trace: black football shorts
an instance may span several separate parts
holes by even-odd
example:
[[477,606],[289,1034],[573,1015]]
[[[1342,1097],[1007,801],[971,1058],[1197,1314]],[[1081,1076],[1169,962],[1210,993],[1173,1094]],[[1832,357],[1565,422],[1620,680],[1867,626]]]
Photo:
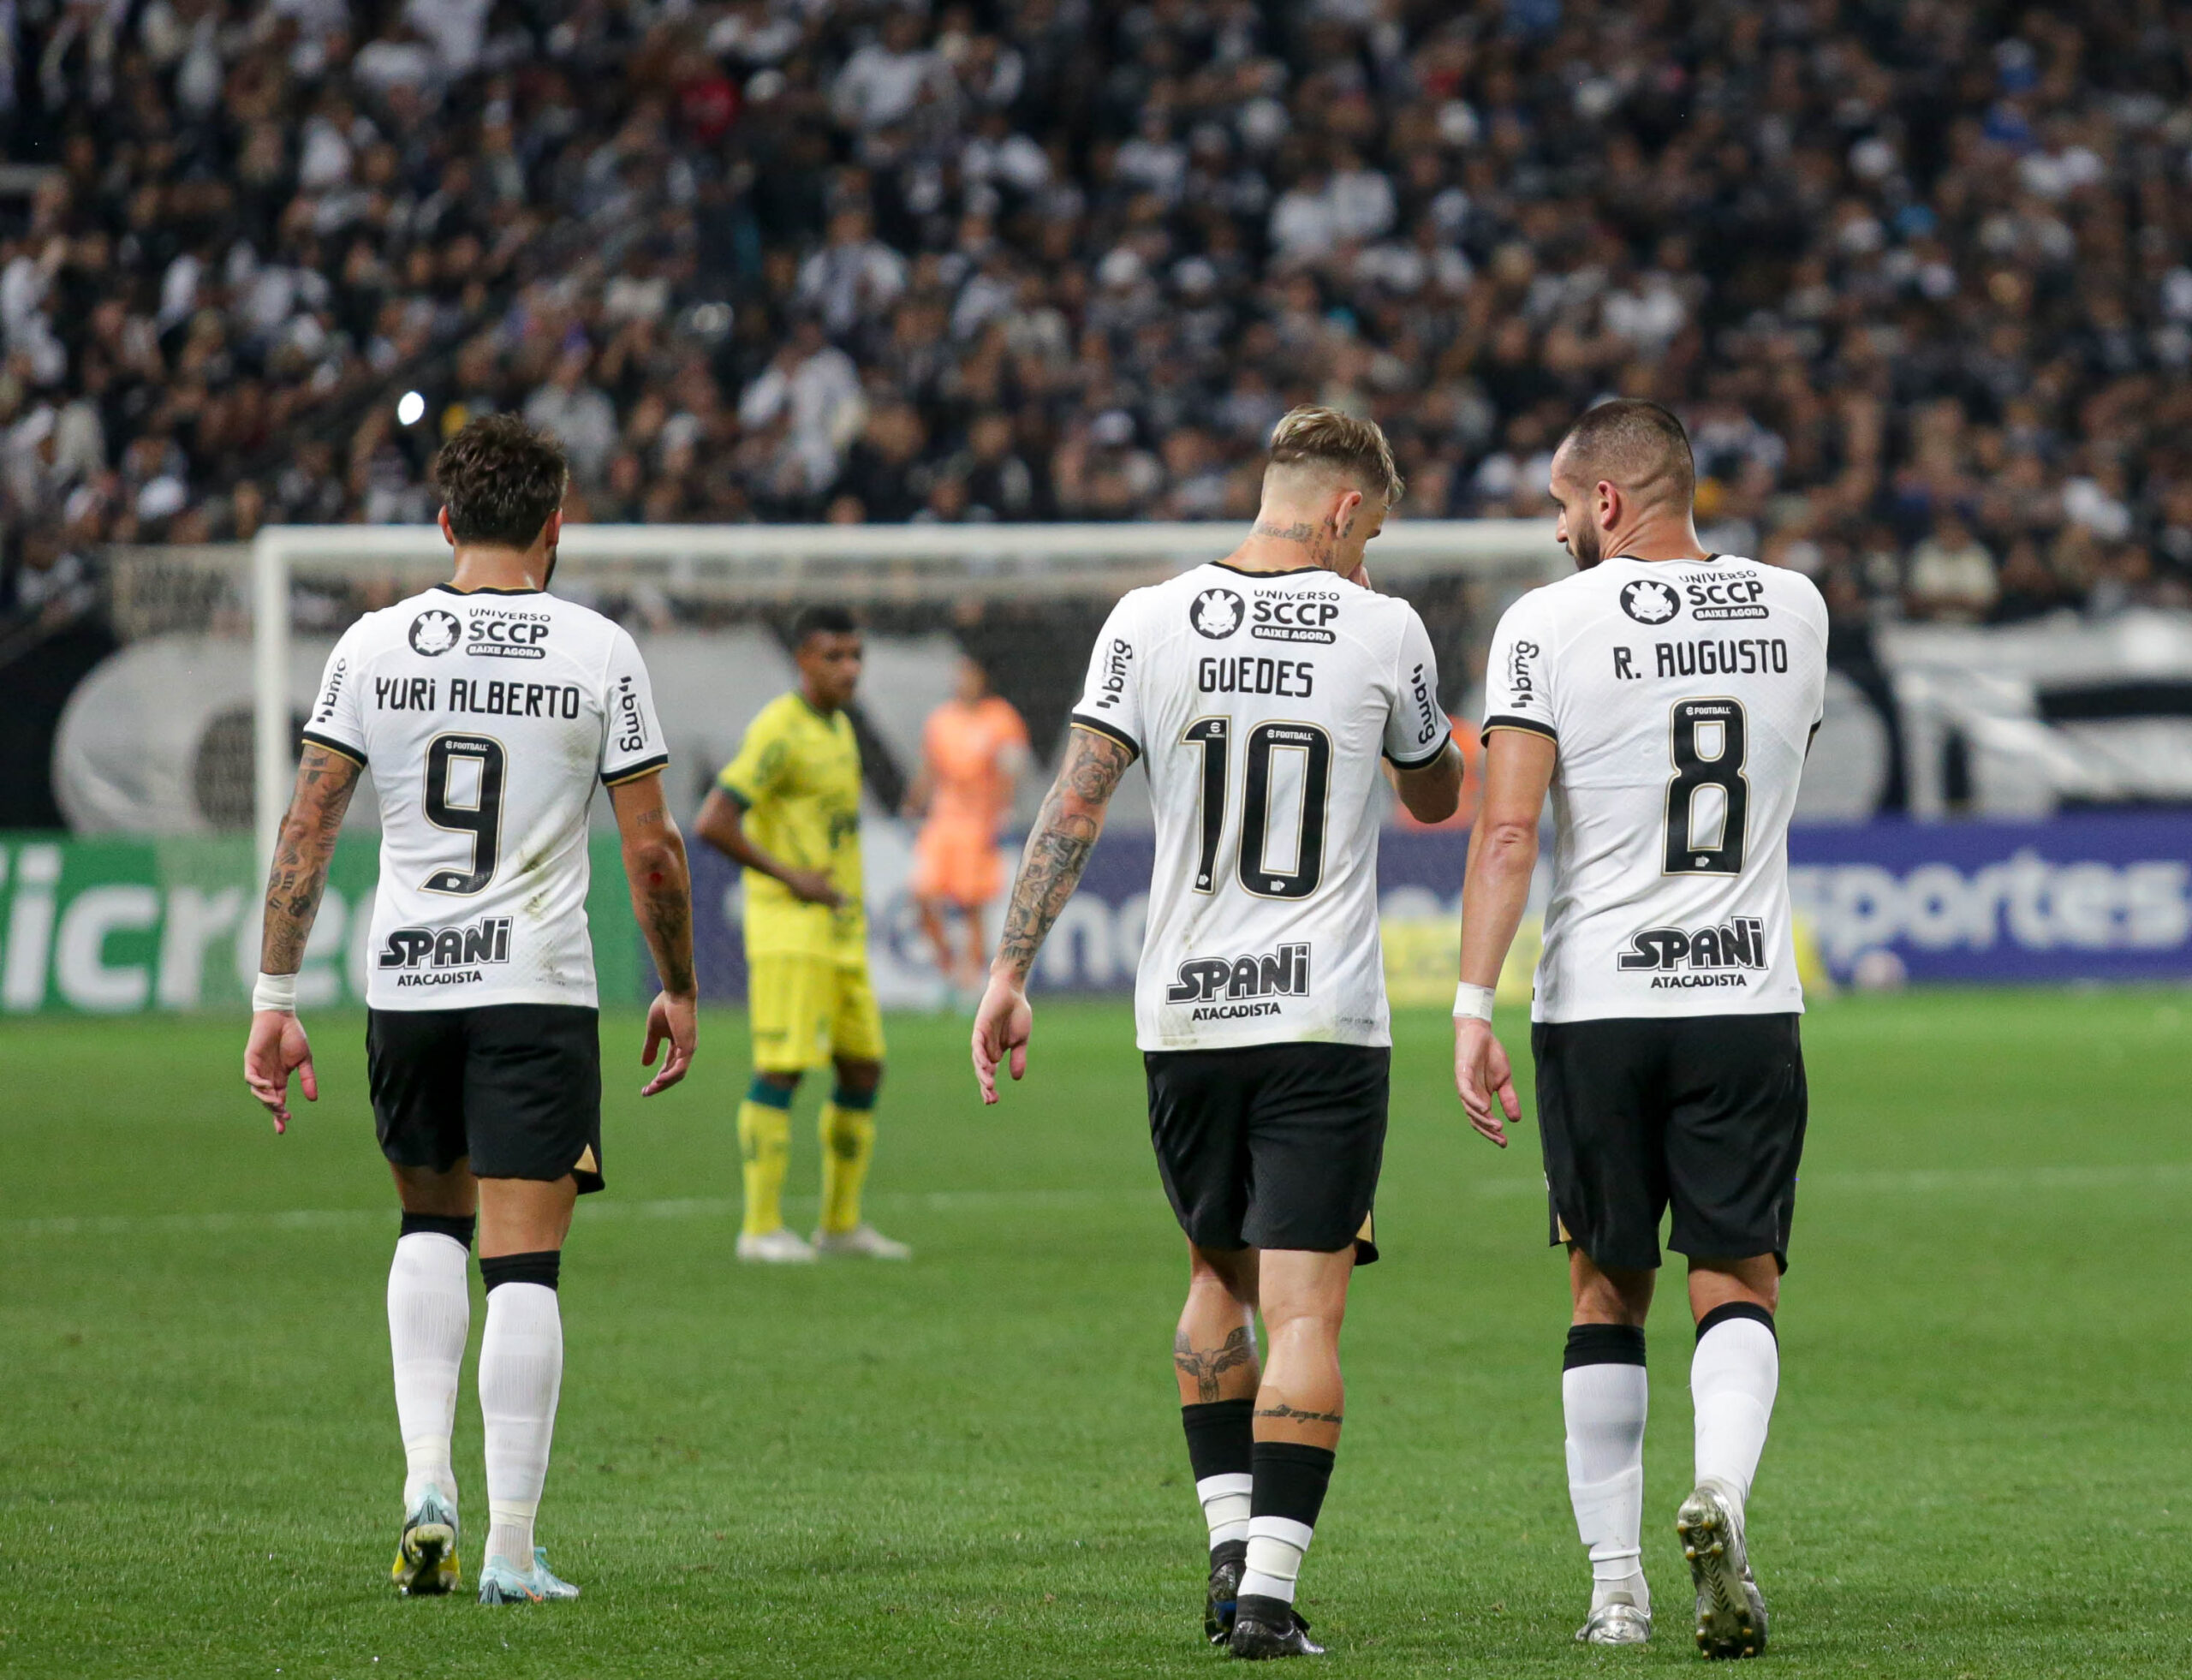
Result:
[[444,1171],[467,1158],[475,1177],[552,1181],[571,1174],[582,1194],[602,1189],[599,1011],[584,1006],[519,1004],[444,1010],[369,1011],[367,1037],[369,1086],[381,1147],[390,1163]]
[[1224,1251],[1246,1247],[1337,1253],[1354,1243],[1358,1265],[1378,1258],[1372,1216],[1387,1124],[1390,1051],[1386,1047],[1292,1042],[1221,1049],[1144,1052],[1152,1136],[1164,1189],[1182,1230],[1198,1247]]
[[1532,1031],[1539,1117],[1554,1243],[1572,1242],[1602,1268],[1650,1270],[1661,1264],[1659,1235],[1662,1216],[1672,1206],[1668,1247],[1694,1259],[1742,1259],[1772,1253],[1784,1271],[1808,1099],[1796,1014],[1599,1020],[1535,1024]]

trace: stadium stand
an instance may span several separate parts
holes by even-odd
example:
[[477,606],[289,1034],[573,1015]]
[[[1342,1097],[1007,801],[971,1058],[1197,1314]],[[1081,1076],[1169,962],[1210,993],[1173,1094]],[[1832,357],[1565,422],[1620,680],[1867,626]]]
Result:
[[[1946,3],[1594,4],[1587,0],[1164,0],[898,6],[791,0],[662,5],[509,0],[49,0],[15,5],[0,92],[10,159],[0,282],[9,605],[35,608],[103,542],[230,538],[267,521],[415,520],[431,508],[422,466],[439,433],[483,407],[518,408],[563,437],[581,469],[576,510],[598,520],[1088,518],[1239,514],[1260,433],[1289,402],[1313,396],[1373,413],[1394,435],[1421,512],[1536,512],[1545,449],[1579,403],[1617,390],[1677,404],[1701,441],[1712,539],[1820,574],[1844,613],[1971,622],[2192,599],[2192,268],[2184,170],[2192,22],[2154,3],[2055,11]],[[390,398],[417,389],[425,421],[399,426]]]

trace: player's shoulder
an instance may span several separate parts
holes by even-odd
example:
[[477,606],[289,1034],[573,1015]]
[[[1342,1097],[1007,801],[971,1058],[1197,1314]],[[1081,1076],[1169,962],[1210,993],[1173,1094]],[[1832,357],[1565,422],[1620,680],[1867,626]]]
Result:
[[795,693],[787,690],[768,701],[757,712],[749,725],[749,733],[759,736],[788,734],[796,728],[810,712]]
[[1790,606],[1815,615],[1823,624],[1827,614],[1823,593],[1813,578],[1792,568],[1744,559],[1740,564],[1753,569],[1772,596],[1787,602]]
[[1803,573],[1740,555],[1717,553],[1699,563],[1672,563],[1677,569],[1669,581],[1679,591],[1679,615],[1702,626],[1732,630],[1744,623],[1776,619],[1810,623],[1823,636],[1827,616],[1823,597],[1814,582]]
[[1192,568],[1169,579],[1131,589],[1120,597],[1114,609],[1114,622],[1145,634],[1191,626],[1195,615],[1209,609],[1201,599],[1223,581],[1218,568],[1206,565]]
[[391,605],[360,614],[343,633],[343,642],[361,652],[375,651],[391,644],[410,643],[415,651],[442,651],[443,646],[454,646],[461,626],[456,614],[449,609],[447,592],[433,589],[419,593]]
[[563,641],[581,660],[604,660],[622,649],[627,658],[639,658],[637,644],[621,623],[592,607],[543,591],[482,603],[480,611],[506,617],[546,625],[546,633]]

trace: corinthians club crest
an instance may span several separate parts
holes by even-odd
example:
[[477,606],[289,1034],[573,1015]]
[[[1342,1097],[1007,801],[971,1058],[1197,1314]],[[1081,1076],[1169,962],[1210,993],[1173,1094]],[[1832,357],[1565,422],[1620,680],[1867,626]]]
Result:
[[1681,605],[1681,597],[1671,586],[1656,580],[1644,579],[1631,581],[1620,591],[1619,602],[1623,611],[1635,621],[1647,625],[1665,624],[1678,614]]
[[409,643],[414,651],[424,656],[432,657],[445,653],[456,646],[461,634],[461,622],[452,613],[438,609],[432,609],[420,615],[413,623],[408,634]]
[[1243,617],[1243,599],[1228,588],[1214,587],[1196,595],[1190,607],[1190,626],[1204,637],[1215,640],[1229,637],[1239,628]]

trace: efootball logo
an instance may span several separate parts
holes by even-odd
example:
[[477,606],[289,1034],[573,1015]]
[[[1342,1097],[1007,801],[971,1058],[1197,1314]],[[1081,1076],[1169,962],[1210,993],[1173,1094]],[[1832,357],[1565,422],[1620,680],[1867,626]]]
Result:
[[414,620],[408,633],[409,646],[421,656],[433,657],[446,653],[456,646],[461,635],[461,623],[456,616],[445,611],[436,609],[426,611]]
[[1243,620],[1243,599],[1229,589],[1215,587],[1198,595],[1190,606],[1190,626],[1206,638],[1216,640],[1231,636]]
[[1624,612],[1635,621],[1647,625],[1663,625],[1678,614],[1682,599],[1671,586],[1653,580],[1637,580],[1623,587],[1618,599]]

